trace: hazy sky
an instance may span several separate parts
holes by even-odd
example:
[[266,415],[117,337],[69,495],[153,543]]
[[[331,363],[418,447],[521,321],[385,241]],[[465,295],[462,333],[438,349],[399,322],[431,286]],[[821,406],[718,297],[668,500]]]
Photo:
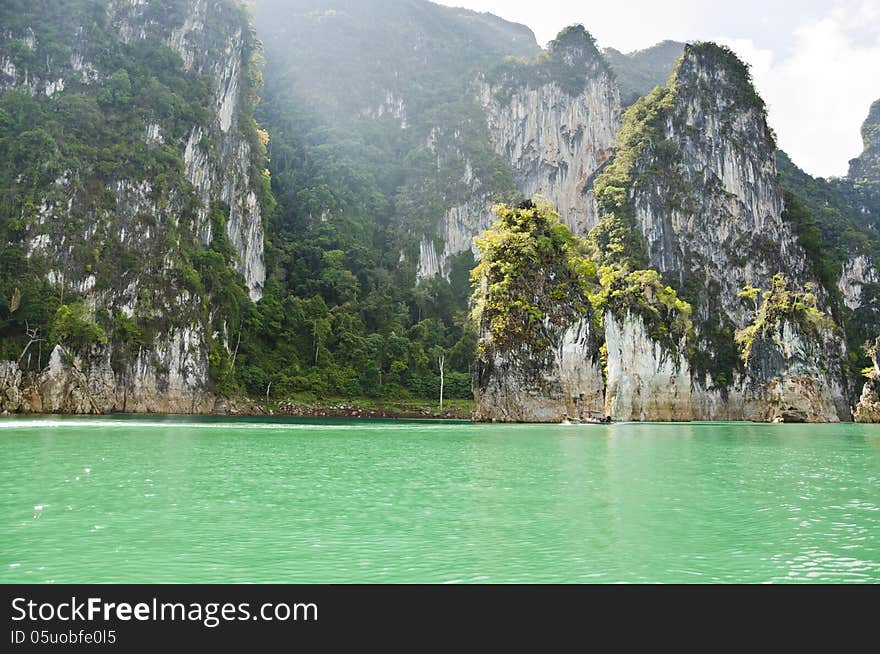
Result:
[[753,69],[756,85],[769,106],[770,121],[778,135],[781,147],[789,153],[797,164],[815,176],[846,175],[849,160],[862,152],[860,129],[873,101],[880,99],[880,0],[737,0],[731,3],[706,0],[484,0],[438,0],[442,4],[484,11],[530,26],[543,46],[564,26],[582,22],[603,47],[614,47],[625,52],[647,47],[663,40],[713,40],[731,46]]

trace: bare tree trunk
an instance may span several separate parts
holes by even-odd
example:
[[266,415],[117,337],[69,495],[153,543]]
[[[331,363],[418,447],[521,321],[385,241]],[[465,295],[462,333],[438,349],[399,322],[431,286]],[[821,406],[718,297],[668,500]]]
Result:
[[317,366],[318,364],[318,350],[317,327],[317,320],[315,320],[314,325],[313,338],[315,350],[315,356],[314,365]]
[[[15,364],[19,366],[27,353],[30,347],[35,344],[42,343],[44,339],[39,337],[39,328],[37,327],[31,329],[28,323],[26,323],[26,334],[29,339],[29,341],[21,353]],[[28,369],[30,366],[30,356],[28,362]]]
[[441,354],[438,358],[438,363],[440,375],[440,386],[439,403],[439,407],[442,412],[443,408],[444,382],[445,355]]
[[240,345],[242,332],[243,328],[243,325],[240,327],[236,346],[232,356],[231,363],[231,368],[234,372],[236,360]]

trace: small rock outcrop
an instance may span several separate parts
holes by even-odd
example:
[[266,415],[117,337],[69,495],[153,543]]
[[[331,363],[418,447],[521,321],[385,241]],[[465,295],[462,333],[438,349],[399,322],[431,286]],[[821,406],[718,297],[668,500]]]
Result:
[[880,378],[874,377],[865,384],[860,400],[855,412],[854,417],[855,421],[859,423],[880,423]]
[[23,402],[22,385],[22,374],[17,363],[9,361],[2,361],[0,364],[0,414],[16,413],[22,409]]
[[880,337],[878,337],[871,350],[873,369],[869,374],[868,380],[864,386],[859,403],[856,409],[854,418],[856,422],[865,423],[880,423]]
[[593,322],[594,315],[578,263],[579,243],[559,221],[559,216],[548,207],[538,207],[529,202],[516,209],[498,208],[500,224],[477,241],[482,256],[477,270],[482,282],[476,297],[475,314],[479,327],[480,340],[474,380],[474,391],[477,402],[475,420],[489,422],[560,422],[567,419],[586,419],[604,416],[604,388],[600,349],[601,341]]

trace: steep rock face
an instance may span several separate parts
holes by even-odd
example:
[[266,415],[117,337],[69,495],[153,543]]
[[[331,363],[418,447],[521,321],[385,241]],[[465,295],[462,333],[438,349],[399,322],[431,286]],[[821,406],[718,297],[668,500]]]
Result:
[[857,183],[866,184],[876,187],[880,186],[880,99],[872,105],[868,117],[862,127],[862,133],[864,144],[864,151],[860,157],[851,161],[849,175],[850,180]]
[[580,320],[560,332],[553,330],[554,345],[537,353],[527,348],[499,352],[490,357],[481,357],[478,361],[475,379],[475,395],[477,402],[475,420],[483,422],[553,423],[571,419],[588,419],[604,415],[604,387],[597,343],[589,321]]
[[839,369],[840,345],[832,335],[826,334],[824,340],[805,334],[800,326],[790,321],[783,321],[768,335],[756,342],[753,346],[746,377],[741,383],[746,400],[754,406],[750,419],[758,421],[770,421],[780,418],[792,422],[838,422],[842,418],[849,420],[850,413],[844,388],[838,375],[829,374],[829,370]]
[[[513,168],[515,185],[525,197],[542,196],[551,202],[574,233],[584,235],[597,223],[596,203],[590,192],[590,183],[594,174],[609,157],[615,144],[620,110],[620,93],[617,83],[588,34],[579,26],[565,32],[551,45],[543,62],[497,74],[497,79],[483,78],[479,91],[496,151]],[[541,68],[550,62],[577,80],[575,85],[561,75],[544,74]]]
[[864,144],[864,150],[861,156],[851,161],[848,180],[854,188],[857,205],[861,214],[861,223],[873,231],[880,231],[880,99],[872,105],[868,117],[862,127],[862,133]]
[[827,356],[811,339],[805,338],[797,326],[786,322],[755,346],[748,377],[729,387],[717,389],[710,379],[699,379],[693,373],[681,347],[673,351],[652,339],[642,319],[629,313],[620,320],[609,313],[604,320],[608,367],[608,382],[606,396],[606,413],[619,421],[747,420],[761,422],[780,420],[788,422],[836,422],[847,409],[843,389],[826,379],[820,369]]
[[844,266],[838,284],[838,288],[843,296],[844,302],[850,309],[855,310],[862,306],[862,295],[863,287],[868,284],[875,284],[880,282],[880,275],[875,267],[872,259],[867,255],[851,256]]
[[[617,421],[749,420],[759,422],[837,422],[847,411],[844,389],[822,374],[822,367],[828,359],[828,353],[812,339],[805,337],[797,325],[785,322],[754,346],[748,377],[729,387],[717,389],[709,378],[699,379],[693,373],[682,346],[671,350],[652,338],[642,318],[629,313],[620,318],[608,313],[605,317],[604,341],[607,349],[607,386],[605,392],[605,413]],[[571,357],[579,361],[585,355],[583,351]]]
[[[494,357],[490,365],[478,365],[477,420],[507,422],[559,422],[567,418],[582,419],[604,414],[618,421],[750,420],[760,422],[838,422],[838,414],[846,409],[843,388],[830,386],[819,370],[822,354],[815,351],[812,341],[803,337],[796,326],[787,323],[757,346],[749,379],[722,390],[713,387],[711,379],[696,380],[681,350],[671,351],[651,337],[642,319],[629,313],[619,318],[610,313],[605,316],[605,329],[598,339],[579,321],[565,332],[563,355],[551,350],[538,357],[529,349]],[[607,385],[603,383],[596,347],[604,341],[607,352]]]
[[[870,229],[880,229],[880,99],[872,105],[869,115],[862,128],[864,151],[862,155],[850,163],[849,179],[854,185],[861,201],[861,210]],[[874,342],[872,359],[873,373],[865,384],[855,412],[855,421],[865,423],[880,423],[880,354],[880,337]],[[852,259],[844,270],[841,281],[842,289],[846,287],[851,293],[845,295],[849,307],[854,309],[855,298],[858,294],[858,306],[862,305],[862,296],[863,286],[869,283],[874,284],[880,282],[880,275],[877,271],[875,261],[868,261],[865,256]]]
[[438,275],[448,278],[450,273],[450,260],[455,255],[470,250],[477,254],[473,239],[492,224],[494,217],[491,210],[491,200],[479,196],[463,205],[450,208],[439,222],[437,232],[443,243],[443,248],[438,255],[433,239],[423,238],[420,244],[420,253],[417,274],[418,281]]
[[[746,69],[732,54],[710,43],[687,47],[668,89],[656,92],[640,110],[657,132],[636,156],[629,193],[635,223],[646,244],[648,263],[692,301],[698,339],[707,337],[703,326],[714,324],[733,330],[745,328],[753,319],[753,310],[739,294],[746,286],[769,289],[774,275],[782,270],[797,287],[816,287],[822,309],[828,310],[827,293],[816,280],[803,251],[782,216],[784,207],[775,164],[775,142],[766,122],[764,106],[752,87]],[[792,368],[774,367],[779,384],[766,377],[754,378],[750,369],[739,383],[751,393],[763,388],[766,410],[756,409],[757,416],[774,414],[776,405],[802,390],[806,397],[826,393],[818,402],[803,410],[814,420],[833,420],[849,415],[839,390],[845,386],[841,363],[846,348],[840,337],[824,332],[820,337],[801,334],[800,341],[805,349],[833,350],[825,359],[829,367],[811,370],[818,375],[814,390],[784,380],[799,378],[797,357],[780,356]],[[703,341],[703,348],[717,353],[720,343]],[[790,344],[788,339],[780,336],[782,344]]]
[[112,365],[109,351],[100,349],[85,355],[70,355],[59,345],[52,351],[48,366],[41,374],[24,385],[23,395],[27,400],[27,411],[48,413],[100,414],[116,412],[174,414],[205,414],[214,411],[217,399],[204,385],[204,371],[207,367],[206,354],[199,334],[191,330],[174,331],[157,351],[140,353],[129,374],[135,376],[124,384],[117,383],[117,374]]
[[880,377],[874,377],[865,384],[860,400],[855,412],[854,417],[855,421],[861,423],[880,423]]
[[101,354],[97,355],[98,360],[86,365],[81,358],[67,356],[59,345],[51,353],[48,367],[40,374],[35,383],[30,389],[29,400],[31,410],[42,413],[100,414],[113,405],[112,399],[115,389],[115,379],[107,358]]
[[0,414],[20,412],[23,400],[21,387],[22,377],[22,373],[18,366],[15,362],[2,361],[0,364]]
[[[438,275],[448,279],[452,271],[453,257],[469,250],[476,255],[475,237],[490,226],[493,220],[492,207],[499,195],[509,195],[512,191],[512,185],[507,174],[497,174],[502,164],[493,153],[479,150],[488,147],[484,125],[471,125],[471,133],[466,135],[461,128],[445,129],[435,126],[426,139],[425,150],[434,162],[425,179],[419,181],[420,194],[433,186],[435,195],[430,202],[440,213],[440,218],[420,240],[416,282]],[[479,159],[483,164],[474,167],[473,159]],[[472,111],[479,111],[474,103]]]
[[[773,275],[781,270],[795,280],[808,280],[805,257],[782,218],[783,201],[777,178],[774,142],[761,103],[740,64],[713,45],[689,46],[672,81],[662,134],[667,148],[647,151],[637,166],[637,176],[631,192],[636,211],[636,221],[647,243],[650,265],[681,288],[690,280],[714,292],[725,317],[739,328],[748,322],[747,307],[737,295],[746,284],[766,288]],[[701,302],[697,308],[699,318],[709,320],[707,302]],[[651,175],[651,169],[662,165],[660,174]]]
[[[688,46],[668,88],[655,91],[627,113],[615,158],[598,176],[595,187],[602,213],[600,225],[589,235],[600,270],[595,301],[610,303],[603,320],[604,332],[596,336],[589,347],[604,344],[606,355],[605,411],[616,420],[729,420],[834,422],[851,417],[842,363],[847,355],[840,328],[831,321],[827,293],[817,281],[801,247],[783,218],[783,197],[777,179],[774,141],[765,119],[764,107],[751,86],[745,66],[728,51],[711,44]],[[538,361],[550,377],[557,369],[548,355]],[[520,375],[507,382],[519,392],[527,376]],[[572,357],[575,361],[591,360],[589,348]],[[667,284],[676,288],[692,305],[678,301]],[[747,301],[741,291],[750,285],[757,299]],[[561,331],[578,324],[575,319],[556,326]],[[553,299],[541,298],[537,307],[553,306]],[[519,353],[525,361],[533,361],[535,352]],[[494,399],[493,406],[504,405],[504,396]],[[534,399],[516,405],[536,406]]]
[[600,349],[602,337],[595,329],[579,254],[582,245],[560,221],[559,215],[549,207],[527,202],[514,209],[499,208],[497,227],[477,240],[481,257],[477,272],[481,282],[475,298],[475,317],[478,323],[479,353],[475,368],[473,388],[477,405],[475,420],[490,422],[560,422],[566,419],[595,418],[604,415],[604,388]]
[[620,320],[609,312],[605,317],[605,340],[607,351],[607,373],[608,383],[605,401],[606,413],[619,421],[689,421],[693,418],[691,379],[688,362],[682,353],[669,351],[650,337],[642,319],[628,313]]
[[[135,0],[112,0],[108,7],[108,16],[123,42],[152,39],[161,40],[181,57],[185,69],[212,80],[215,86],[213,95],[214,123],[206,126],[194,125],[182,151],[188,179],[197,190],[202,201],[197,231],[203,235],[205,244],[210,243],[211,235],[208,214],[212,200],[218,200],[229,206],[226,234],[239,255],[235,268],[244,276],[252,301],[260,300],[265,279],[263,222],[251,172],[251,147],[237,130],[248,58],[254,46],[247,22],[221,24],[223,13],[233,13],[222,4],[210,7],[208,0],[194,0],[183,4],[183,12],[170,32],[166,23],[155,18],[156,3]],[[217,142],[213,148],[201,147],[207,138]]]
[[[556,207],[565,223],[577,234],[585,235],[597,222],[597,207],[590,191],[592,177],[610,155],[614,146],[620,111],[620,95],[617,83],[590,36],[580,25],[563,31],[545,52],[532,61],[508,62],[479,77],[473,90],[482,109],[495,155],[512,171],[514,188],[524,197],[542,196]],[[437,235],[445,241],[442,253],[432,252],[424,241],[419,264],[419,279],[424,277],[423,271],[438,271],[447,275],[449,257],[469,249],[474,250],[473,239],[492,224],[492,193],[479,193],[481,185],[478,178],[469,202],[450,208],[437,224]]]
[[[33,22],[33,29],[20,27],[0,38],[0,52],[22,52],[15,43],[30,39],[33,55],[10,61],[1,83],[5,89],[26,89],[39,100],[41,92],[59,107],[93,107],[115,117],[138,114],[128,107],[140,102],[143,125],[139,130],[117,118],[111,129],[98,130],[82,139],[130,153],[126,164],[110,167],[90,153],[63,162],[54,182],[41,191],[32,219],[24,213],[22,241],[27,258],[37,266],[46,261],[45,278],[57,289],[62,302],[84,302],[94,315],[103,315],[108,336],[99,347],[80,350],[55,348],[45,371],[31,368],[17,381],[22,400],[16,410],[85,413],[117,411],[203,413],[214,408],[208,361],[209,342],[220,348],[228,337],[217,309],[205,312],[204,253],[228,242],[229,264],[237,270],[252,301],[260,299],[264,282],[262,203],[262,156],[250,113],[256,100],[256,43],[245,12],[236,2],[197,0],[169,5],[152,0],[107,0],[89,5],[66,3],[62,14],[43,15],[37,5],[21,16],[17,23]],[[126,317],[150,336],[138,345],[119,343],[107,323]],[[141,78],[144,70],[156,77],[145,92]],[[66,32],[52,31],[57,21],[65,21]],[[137,132],[141,143],[126,142]],[[71,124],[72,134],[85,126]]]

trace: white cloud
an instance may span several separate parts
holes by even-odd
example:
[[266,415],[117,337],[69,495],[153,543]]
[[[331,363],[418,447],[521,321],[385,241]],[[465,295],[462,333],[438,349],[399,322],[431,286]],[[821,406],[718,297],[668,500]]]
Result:
[[[759,48],[749,39],[715,38],[730,47],[751,65],[756,86],[768,104],[770,122],[778,134],[780,147],[788,152],[797,164],[813,175],[836,176],[846,175],[849,160],[862,152],[860,127],[872,102],[880,97],[880,8],[874,2],[863,2],[854,12],[838,5],[821,18],[804,20],[794,31],[795,41],[787,56],[781,57],[766,49]],[[864,38],[867,29],[873,36]]]

